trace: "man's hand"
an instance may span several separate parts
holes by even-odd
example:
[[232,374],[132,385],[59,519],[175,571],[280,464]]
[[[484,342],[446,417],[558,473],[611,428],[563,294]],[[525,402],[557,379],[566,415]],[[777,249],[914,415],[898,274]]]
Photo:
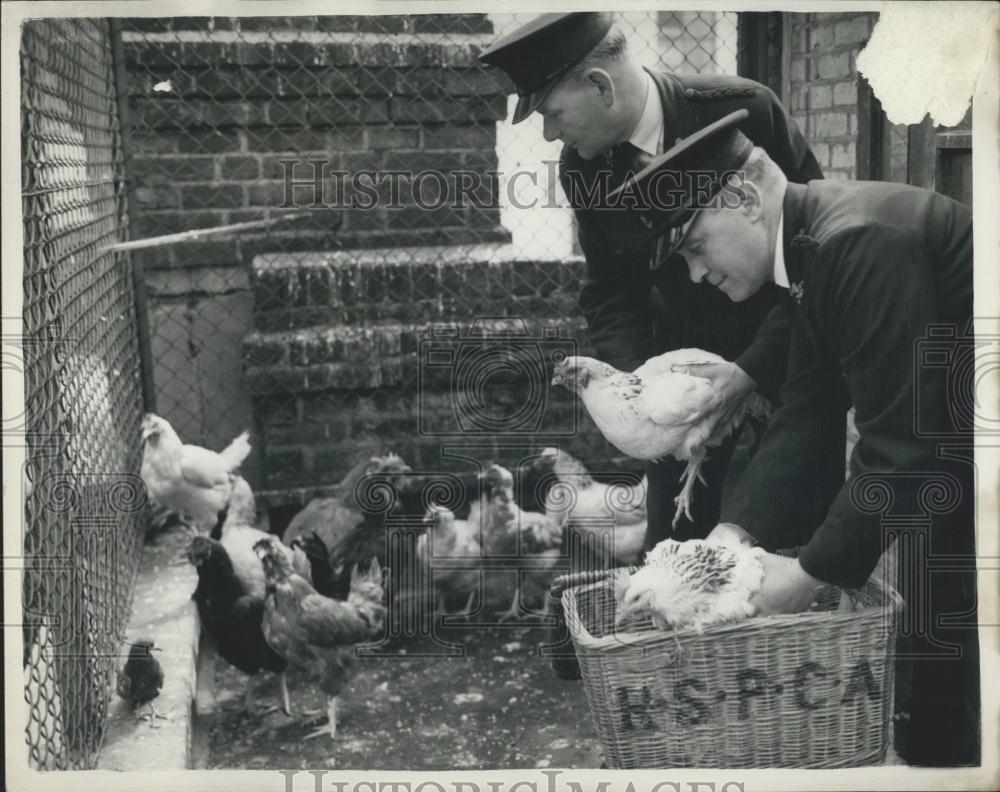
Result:
[[685,373],[706,379],[712,383],[713,389],[722,396],[722,401],[717,411],[717,422],[727,422],[756,387],[755,382],[734,362],[722,362],[720,363],[702,363],[676,364],[671,367],[671,371],[678,373]]
[[751,599],[751,603],[757,610],[757,615],[766,616],[781,613],[793,613],[805,610],[812,603],[817,589],[823,585],[821,581],[811,576],[802,568],[797,559],[768,553],[762,557],[765,575],[760,591]]
[[739,526],[733,523],[719,523],[706,537],[707,540],[714,541],[731,546],[742,545],[749,547],[753,546],[755,542],[754,538],[746,531]]

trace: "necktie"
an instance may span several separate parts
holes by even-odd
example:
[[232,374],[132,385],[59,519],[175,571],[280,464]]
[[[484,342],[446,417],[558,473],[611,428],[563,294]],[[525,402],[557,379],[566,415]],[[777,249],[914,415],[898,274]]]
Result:
[[624,165],[634,173],[637,173],[648,165],[652,161],[653,157],[630,142],[626,142],[621,145],[621,154]]
[[[636,174],[646,167],[653,160],[653,156],[639,148],[630,142],[626,142],[619,145],[619,153],[620,161],[626,171]],[[653,241],[649,267],[651,271],[657,270],[661,263],[663,240],[662,236]]]

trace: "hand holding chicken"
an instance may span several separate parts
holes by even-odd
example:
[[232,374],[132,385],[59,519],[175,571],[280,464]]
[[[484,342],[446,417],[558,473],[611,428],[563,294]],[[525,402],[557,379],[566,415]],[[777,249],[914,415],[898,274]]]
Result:
[[743,619],[756,614],[753,598],[761,588],[765,573],[763,549],[724,543],[717,540],[692,540],[681,542],[668,539],[659,543],[647,553],[645,565],[632,574],[620,569],[612,580],[617,603],[616,623],[620,624],[627,619],[649,615],[659,629],[675,629],[693,628],[699,633],[707,626]]
[[736,363],[728,361],[720,362],[696,362],[675,364],[670,369],[675,373],[682,373],[708,380],[716,393],[720,395],[715,412],[706,416],[723,425],[732,421],[734,417],[743,407],[744,401],[753,393],[755,386],[753,379]]
[[682,512],[691,520],[690,509],[694,484],[708,448],[721,444],[725,437],[739,425],[748,409],[758,408],[752,394],[744,393],[742,387],[719,391],[706,379],[676,369],[698,363],[725,364],[725,360],[717,355],[699,349],[682,349],[655,356],[629,374],[590,357],[569,357],[557,364],[552,383],[565,385],[578,393],[592,418],[606,439],[624,453],[636,459],[659,460],[668,455],[689,463],[683,476],[684,488],[676,500],[675,527]]

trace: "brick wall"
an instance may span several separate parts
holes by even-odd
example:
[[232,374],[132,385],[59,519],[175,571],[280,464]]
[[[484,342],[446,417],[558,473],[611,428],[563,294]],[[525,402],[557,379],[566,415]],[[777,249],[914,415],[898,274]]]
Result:
[[[313,171],[304,161],[318,160],[331,170],[426,169],[486,172],[496,169],[495,124],[507,115],[502,74],[483,72],[474,58],[495,36],[485,13],[457,15],[131,19],[123,22],[132,124],[133,239],[273,216],[286,195],[280,159],[303,160],[291,174],[307,179]],[[509,241],[496,208],[423,210],[415,205],[404,188],[401,209],[329,209],[266,233],[249,233],[136,251],[147,273],[158,407],[188,440],[218,448],[252,422],[251,404],[243,377],[240,344],[252,321],[253,300],[247,272],[255,255],[272,252]],[[310,188],[297,188],[296,199],[310,199]],[[482,196],[495,207],[495,194]]]
[[788,108],[808,141],[827,178],[851,179],[855,177],[857,133],[857,81],[856,56],[868,40],[877,18],[876,13],[785,13],[788,72],[785,77],[788,88],[787,98]]
[[[496,249],[397,248],[364,252],[262,256],[254,261],[252,287],[255,295],[254,330],[244,341],[246,369],[265,466],[261,494],[272,507],[303,501],[339,480],[358,459],[378,449],[394,450],[418,471],[470,472],[473,464],[461,457],[512,463],[555,443],[564,446],[599,473],[617,453],[601,436],[570,391],[549,385],[555,354],[587,352],[577,344],[585,329],[575,307],[583,260],[553,261],[497,260]],[[526,352],[513,367],[490,355],[508,341]],[[484,419],[497,419],[499,429],[484,429]],[[447,453],[447,447],[465,447],[456,455]]]

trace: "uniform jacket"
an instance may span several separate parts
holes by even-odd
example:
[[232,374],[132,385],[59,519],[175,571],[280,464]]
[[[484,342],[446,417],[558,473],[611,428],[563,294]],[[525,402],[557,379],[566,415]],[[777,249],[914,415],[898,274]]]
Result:
[[[927,493],[918,490],[947,466],[936,452],[940,439],[969,440],[950,412],[951,404],[970,399],[954,364],[963,334],[972,331],[972,216],[967,207],[937,193],[905,185],[877,182],[814,182],[804,186],[789,183],[784,202],[784,248],[790,286],[786,298],[791,318],[787,379],[780,391],[781,406],[775,411],[760,447],[723,510],[722,521],[739,524],[772,550],[788,541],[781,533],[801,521],[794,497],[829,460],[818,459],[812,442],[830,421],[842,420],[846,407],[853,404],[859,439],[851,458],[848,478],[829,493],[830,506],[819,527],[806,526],[809,539],[798,556],[804,569],[821,580],[843,586],[858,586],[869,577],[883,549],[883,481],[890,490],[895,514],[925,511]],[[957,497],[971,494],[971,482],[958,487]],[[920,351],[934,348],[937,359]]]
[[[680,347],[700,347],[737,361],[764,391],[775,391],[785,372],[772,366],[785,357],[773,347],[787,348],[787,325],[768,323],[770,334],[752,349],[748,349],[765,316],[777,301],[777,287],[768,287],[744,303],[736,304],[708,284],[692,284],[683,260],[675,256],[652,271],[650,263],[655,243],[633,212],[592,210],[581,205],[578,190],[570,189],[570,173],[587,185],[609,168],[613,185],[623,182],[628,164],[616,161],[612,154],[586,161],[569,146],[564,147],[559,170],[563,186],[574,207],[587,268],[578,303],[589,326],[591,341],[599,357],[618,368],[631,371],[653,354]],[[801,182],[822,178],[821,170],[800,133],[771,90],[753,81],[731,76],[705,75],[676,75],[649,71],[659,91],[664,114],[664,149],[732,111],[746,107],[750,116],[739,127],[755,144],[763,147],[791,180]]]

